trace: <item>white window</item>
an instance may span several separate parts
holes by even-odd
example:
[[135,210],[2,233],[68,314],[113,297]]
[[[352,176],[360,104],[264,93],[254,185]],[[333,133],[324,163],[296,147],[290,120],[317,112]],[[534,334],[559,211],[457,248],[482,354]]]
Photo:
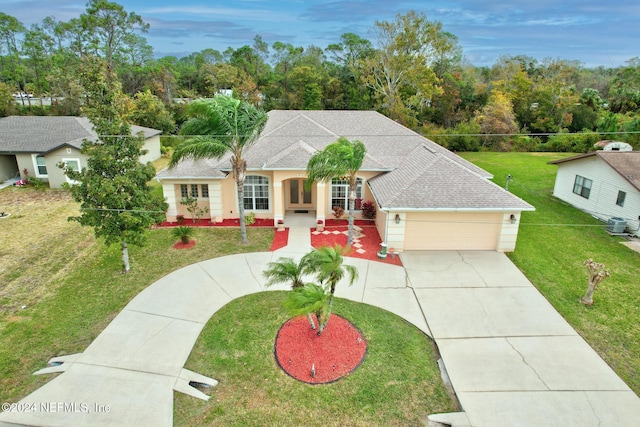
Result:
[[592,185],[592,180],[583,177],[577,174],[574,183],[573,193],[577,194],[589,200],[590,192]]
[[39,178],[47,178],[48,176],[46,164],[46,161],[44,157],[33,154],[32,157],[34,165],[35,173],[36,177]]
[[[62,162],[65,166],[65,168],[68,168],[74,171],[79,172],[81,171],[81,166],[80,159],[74,158],[76,159],[68,158],[66,159],[62,159]],[[73,180],[68,177],[66,177],[67,182],[70,184],[77,184],[77,181]]]
[[269,200],[269,178],[262,176],[246,176],[244,184],[244,208],[248,210],[269,210],[270,203]]
[[623,208],[625,200],[626,196],[626,192],[622,191],[619,191],[618,194],[616,204],[617,205]]
[[[331,208],[336,207],[341,207],[346,211],[348,210],[349,194],[349,184],[348,180],[340,179],[333,179],[331,189]],[[357,197],[355,209],[360,210],[360,203],[362,199],[362,194],[363,180],[360,178],[357,179],[356,196]]]

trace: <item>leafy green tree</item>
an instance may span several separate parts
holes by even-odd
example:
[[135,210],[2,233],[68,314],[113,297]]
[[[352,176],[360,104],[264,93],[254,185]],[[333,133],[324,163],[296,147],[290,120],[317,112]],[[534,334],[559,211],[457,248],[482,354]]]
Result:
[[411,11],[404,15],[398,14],[393,22],[376,22],[374,29],[377,38],[378,48],[374,57],[365,62],[365,82],[376,94],[379,100],[379,107],[391,118],[409,126],[414,125],[417,112],[424,108],[434,96],[442,93],[437,76],[434,71],[433,66],[441,57],[454,49],[453,40],[443,32],[441,23],[428,21],[424,14]]
[[170,166],[174,166],[181,160],[185,158],[201,159],[210,158],[215,158],[219,159],[227,153],[231,154],[231,163],[234,179],[236,183],[239,215],[242,243],[247,244],[246,225],[244,211],[244,186],[246,167],[246,161],[243,156],[245,151],[257,140],[267,121],[266,113],[256,108],[252,104],[225,96],[217,96],[212,99],[203,99],[194,101],[188,104],[185,113],[188,119],[181,127],[180,134],[189,137],[178,146],[171,157]]
[[133,108],[130,114],[130,121],[134,124],[141,126],[162,130],[165,134],[173,132],[176,126],[173,116],[166,108],[164,103],[147,89],[143,92],[137,93],[133,100]]
[[366,148],[362,142],[358,141],[351,141],[341,136],[338,140],[326,146],[324,150],[315,153],[308,162],[307,169],[307,185],[311,185],[312,181],[322,181],[329,182],[333,179],[346,179],[349,183],[349,204],[348,208],[349,212],[348,227],[348,245],[351,245],[353,241],[353,233],[355,204],[357,197],[357,174],[364,160],[366,153]]
[[85,140],[82,145],[82,153],[88,155],[87,166],[80,171],[75,171],[63,165],[66,175],[77,183],[70,187],[71,193],[76,201],[81,202],[81,215],[68,218],[85,226],[93,227],[95,236],[104,239],[106,245],[120,243],[125,273],[130,270],[127,244],[144,245],[149,226],[162,219],[167,207],[161,196],[155,196],[148,183],[155,175],[155,168],[148,162],[145,166],[138,161],[143,152],[143,137],[132,137],[130,126],[125,120],[124,96],[117,81],[102,59],[86,57],[80,72],[80,78],[87,96],[83,110],[92,123],[100,141],[96,142]]
[[13,91],[12,87],[0,81],[0,117],[5,117],[10,115],[14,113],[14,101],[12,95]]
[[[488,145],[500,151],[508,151],[507,142],[511,139],[510,135],[518,133],[518,126],[510,100],[502,93],[498,91],[493,91],[488,103],[477,115],[475,120],[480,126],[482,133],[489,135],[484,138],[484,145]],[[497,134],[497,136],[490,136],[493,134]]]

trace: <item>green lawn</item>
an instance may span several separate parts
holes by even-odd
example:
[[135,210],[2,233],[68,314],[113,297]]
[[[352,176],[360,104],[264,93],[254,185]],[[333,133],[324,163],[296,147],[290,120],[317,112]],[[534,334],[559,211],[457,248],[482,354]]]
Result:
[[204,329],[186,365],[188,369],[219,380],[219,385],[213,389],[211,401],[205,402],[177,393],[174,417],[176,426],[208,425],[214,426],[424,426],[428,414],[455,410],[440,377],[433,342],[416,328],[397,316],[374,307],[341,299],[335,301],[334,312],[348,319],[360,329],[368,343],[368,351],[362,364],[348,376],[328,385],[308,385],[289,377],[276,364],[273,354],[274,339],[280,326],[289,318],[282,307],[286,292],[267,292],[247,296],[233,301],[215,314]]
[[[463,157],[493,174],[498,185],[505,186],[506,177],[509,173],[514,179],[509,184],[510,191],[535,206],[536,212],[523,212],[516,250],[509,255],[513,261],[563,316],[636,393],[640,394],[640,281],[638,274],[640,270],[640,254],[629,249],[620,243],[623,239],[607,235],[603,223],[552,196],[553,188],[557,167],[546,162],[569,156],[565,153],[462,153]],[[594,295],[595,304],[589,308],[578,301],[587,289],[587,273],[583,263],[588,258],[604,263],[611,272],[611,276],[603,281]]]

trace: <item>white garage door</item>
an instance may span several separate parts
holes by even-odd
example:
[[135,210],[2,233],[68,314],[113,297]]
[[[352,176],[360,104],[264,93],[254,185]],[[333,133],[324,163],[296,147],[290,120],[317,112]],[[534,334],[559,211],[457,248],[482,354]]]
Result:
[[496,250],[502,217],[501,213],[467,213],[446,212],[442,213],[408,213],[406,218],[404,250]]

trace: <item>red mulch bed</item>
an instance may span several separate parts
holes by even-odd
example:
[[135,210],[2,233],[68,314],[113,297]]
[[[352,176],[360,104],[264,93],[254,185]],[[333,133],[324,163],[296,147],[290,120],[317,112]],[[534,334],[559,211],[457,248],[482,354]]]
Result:
[[[274,352],[277,363],[288,375],[300,381],[311,384],[324,384],[333,382],[349,374],[361,364],[367,352],[367,343],[358,329],[345,319],[332,313],[322,334],[318,336],[316,331],[311,328],[306,316],[300,316],[289,320],[282,325],[276,337]],[[315,378],[311,374],[312,364],[315,368]]]
[[[213,222],[209,219],[203,219],[197,222],[191,219],[184,219],[181,225],[176,222],[170,222],[166,221],[157,225],[157,227],[175,227],[179,225],[194,227],[238,227],[240,224],[239,219],[235,219],[225,219],[221,222]],[[246,225],[249,227],[274,227],[274,219],[266,219],[256,218],[255,223],[251,225]]]
[[288,243],[289,228],[285,228],[284,231],[278,231],[277,228],[274,232],[274,238],[269,251],[274,251],[281,248],[285,247]]
[[[359,238],[359,242],[366,252],[362,254],[355,251],[359,248],[352,246],[351,251],[348,256],[358,258],[381,262],[394,265],[403,266],[399,256],[392,257],[389,253],[385,259],[378,258],[377,253],[381,248],[381,239],[376,227],[371,225],[362,225],[362,237]],[[326,227],[325,230],[331,232],[338,230],[342,233],[338,234],[312,234],[317,229],[312,229],[311,240],[311,245],[316,248],[324,246],[332,246],[339,244],[346,247],[347,241],[347,235],[341,232],[348,230],[346,225],[335,227]]]
[[190,240],[189,243],[182,243],[181,241],[174,244],[173,247],[175,249],[188,249],[194,247],[196,243],[196,240]]

